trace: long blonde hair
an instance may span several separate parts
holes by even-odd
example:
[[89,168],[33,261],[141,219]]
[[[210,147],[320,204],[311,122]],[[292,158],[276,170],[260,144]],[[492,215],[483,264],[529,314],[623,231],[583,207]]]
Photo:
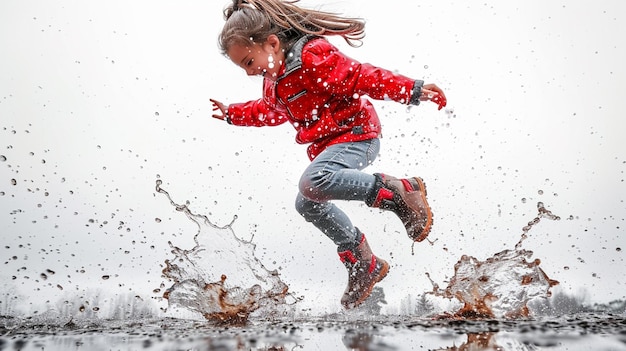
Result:
[[348,44],[354,47],[360,46],[361,42],[365,35],[364,29],[365,25],[364,19],[344,17],[334,13],[302,8],[295,5],[299,0],[233,0],[233,4],[224,10],[224,15],[226,22],[218,39],[221,51],[225,54],[233,44],[250,46],[254,43],[263,43],[272,34],[277,35],[283,44],[284,48],[287,49],[303,35],[318,35],[322,36],[333,35],[341,36]]

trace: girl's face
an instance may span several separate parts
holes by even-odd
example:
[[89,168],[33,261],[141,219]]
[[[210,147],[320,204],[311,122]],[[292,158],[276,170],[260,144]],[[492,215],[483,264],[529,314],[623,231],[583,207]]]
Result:
[[284,60],[284,54],[280,46],[280,41],[275,35],[271,35],[263,44],[254,43],[252,46],[236,44],[230,47],[227,54],[234,63],[244,69],[249,76],[259,75],[272,80],[276,80]]

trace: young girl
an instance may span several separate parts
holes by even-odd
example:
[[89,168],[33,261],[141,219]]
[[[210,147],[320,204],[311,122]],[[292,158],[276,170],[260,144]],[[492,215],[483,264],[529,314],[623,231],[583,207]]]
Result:
[[309,145],[307,150],[311,163],[305,170],[299,182],[299,191],[295,203],[297,211],[326,235],[337,245],[338,254],[348,271],[348,285],[341,299],[342,305],[347,309],[356,307],[369,296],[375,284],[385,278],[390,265],[373,254],[363,234],[331,200],[362,200],[369,206],[393,211],[402,221],[410,238],[422,242],[427,236],[432,226],[432,212],[426,201],[426,188],[421,178],[398,179],[388,175],[363,173],[363,169],[374,161],[379,151],[381,126],[374,107],[365,96],[375,99],[417,105],[422,101],[433,101],[441,110],[446,104],[445,94],[435,84],[427,84],[347,57],[325,39],[326,35],[339,35],[351,46],[357,46],[364,35],[364,22],[360,19],[342,17],[332,13],[302,8],[295,5],[298,0],[235,0],[225,11],[225,24],[219,38],[219,43],[224,54],[249,74],[263,76],[263,96],[259,100],[227,105],[211,98],[215,117],[237,126],[275,126],[289,121],[296,130],[296,142]]

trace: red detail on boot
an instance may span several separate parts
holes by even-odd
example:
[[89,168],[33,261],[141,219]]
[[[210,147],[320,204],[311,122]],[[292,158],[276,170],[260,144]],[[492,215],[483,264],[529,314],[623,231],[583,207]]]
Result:
[[401,181],[406,191],[411,192],[415,190],[411,184],[407,179],[401,179]]
[[372,257],[370,265],[369,270],[368,269],[369,274],[372,274],[376,267],[376,266],[377,261],[376,256],[372,255]]
[[348,251],[339,252],[338,254],[340,258],[341,262],[345,262],[346,260],[353,264],[355,264],[357,261],[356,257],[354,256],[353,252],[348,250]]
[[385,188],[381,188],[378,193],[376,198],[372,205],[372,207],[380,207],[381,202],[384,200],[392,200],[394,195],[393,191]]
[[359,245],[363,243],[366,239],[364,234],[362,232],[361,234],[361,239],[359,243]]

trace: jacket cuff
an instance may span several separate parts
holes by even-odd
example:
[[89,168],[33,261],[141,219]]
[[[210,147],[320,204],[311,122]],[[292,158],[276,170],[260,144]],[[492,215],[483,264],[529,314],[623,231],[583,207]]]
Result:
[[224,121],[231,125],[233,124],[231,119],[230,116],[230,105],[226,110],[224,118]]
[[419,99],[421,95],[424,82],[423,80],[415,80],[412,91],[412,93],[411,97],[409,101],[409,104],[413,105],[417,105],[421,104]]

